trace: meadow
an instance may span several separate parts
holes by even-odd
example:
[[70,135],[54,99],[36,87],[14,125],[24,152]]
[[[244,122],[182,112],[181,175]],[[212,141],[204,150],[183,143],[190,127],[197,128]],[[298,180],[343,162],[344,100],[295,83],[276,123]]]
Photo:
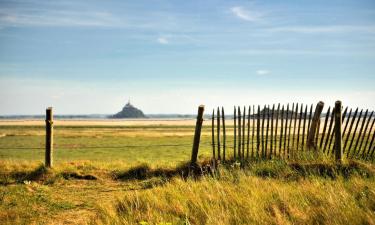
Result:
[[[181,123],[139,122],[130,124],[74,123],[56,123],[55,132],[54,168],[50,169],[44,168],[44,125],[36,123],[22,124],[1,123],[0,130],[0,224],[7,224],[375,224],[375,167],[373,162],[346,160],[342,165],[338,165],[324,155],[302,156],[297,160],[287,160],[249,161],[244,168],[239,168],[237,163],[222,165],[217,173],[211,173],[208,169],[202,176],[187,177],[185,166],[190,158],[194,129],[194,121]],[[206,165],[211,155],[210,136],[211,129],[206,120],[203,128],[198,160],[202,165]],[[229,143],[232,137],[228,137]]]

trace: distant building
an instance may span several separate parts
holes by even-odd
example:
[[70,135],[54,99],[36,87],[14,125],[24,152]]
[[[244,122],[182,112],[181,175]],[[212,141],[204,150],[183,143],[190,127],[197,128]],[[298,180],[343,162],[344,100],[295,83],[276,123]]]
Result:
[[133,106],[129,101],[123,108],[120,112],[117,113],[110,117],[113,118],[146,118],[146,117],[143,112],[139,109]]

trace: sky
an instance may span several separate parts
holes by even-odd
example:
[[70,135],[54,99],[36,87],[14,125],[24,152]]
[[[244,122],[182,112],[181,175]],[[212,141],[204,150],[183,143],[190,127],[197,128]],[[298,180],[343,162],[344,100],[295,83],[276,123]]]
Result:
[[112,114],[120,110],[129,101],[147,114],[164,113],[195,114],[200,103],[206,105],[206,113],[218,106],[223,106],[232,111],[234,105],[268,104],[294,102],[314,104],[321,100],[333,107],[335,100],[341,100],[344,106],[375,109],[375,0],[323,0],[215,1],[211,0],[177,1],[146,0],[128,1],[71,0],[63,1],[20,0],[0,0],[0,115],[23,114],[43,114],[46,107],[53,106],[55,114]]

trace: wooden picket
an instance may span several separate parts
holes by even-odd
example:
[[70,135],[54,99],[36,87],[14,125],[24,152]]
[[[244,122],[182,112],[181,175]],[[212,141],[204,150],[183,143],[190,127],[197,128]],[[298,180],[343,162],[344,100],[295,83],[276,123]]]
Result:
[[[336,108],[342,103],[337,101],[335,107],[328,106],[328,110],[323,114],[318,117],[313,116],[313,105],[294,103],[290,105],[275,104],[269,105],[265,105],[261,108],[259,104],[257,111],[255,105],[245,107],[235,106],[233,117],[233,155],[228,156],[227,131],[228,126],[226,122],[227,117],[224,112],[224,107],[214,109],[212,113],[212,154],[215,162],[231,160],[237,160],[241,162],[245,160],[261,158],[264,159],[270,159],[275,157],[288,158],[298,157],[302,152],[312,149],[306,145],[310,139],[309,135],[313,126],[315,128],[313,140],[315,143],[314,148],[318,149],[324,154],[341,159],[343,154],[348,158],[357,158],[361,159],[374,160],[375,149],[374,144],[375,137],[374,132],[375,124],[374,111],[346,108],[343,113],[342,108]],[[312,126],[314,118],[316,124]],[[338,121],[341,121],[338,128]]]

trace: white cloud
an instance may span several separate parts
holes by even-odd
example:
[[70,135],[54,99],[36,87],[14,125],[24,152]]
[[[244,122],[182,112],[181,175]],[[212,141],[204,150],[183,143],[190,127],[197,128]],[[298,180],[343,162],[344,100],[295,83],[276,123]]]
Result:
[[375,31],[375,26],[351,26],[341,25],[338,25],[334,26],[293,26],[279,27],[268,29],[269,31],[274,32],[283,32],[304,33],[311,34],[314,33],[342,33],[355,32],[359,32],[374,33]]
[[106,12],[84,12],[76,11],[54,10],[42,10],[37,13],[31,13],[27,10],[23,9],[4,9],[0,11],[0,26],[67,26],[94,27],[111,27],[118,26],[123,23],[119,21],[110,13]]
[[257,75],[265,75],[270,74],[270,71],[268,70],[258,70],[256,71]]
[[160,37],[156,40],[161,44],[168,44],[169,42],[167,38],[163,37]]
[[233,14],[239,18],[243,20],[249,21],[253,21],[251,22],[258,20],[260,17],[260,13],[250,12],[242,7],[238,6],[235,6],[230,9]]

